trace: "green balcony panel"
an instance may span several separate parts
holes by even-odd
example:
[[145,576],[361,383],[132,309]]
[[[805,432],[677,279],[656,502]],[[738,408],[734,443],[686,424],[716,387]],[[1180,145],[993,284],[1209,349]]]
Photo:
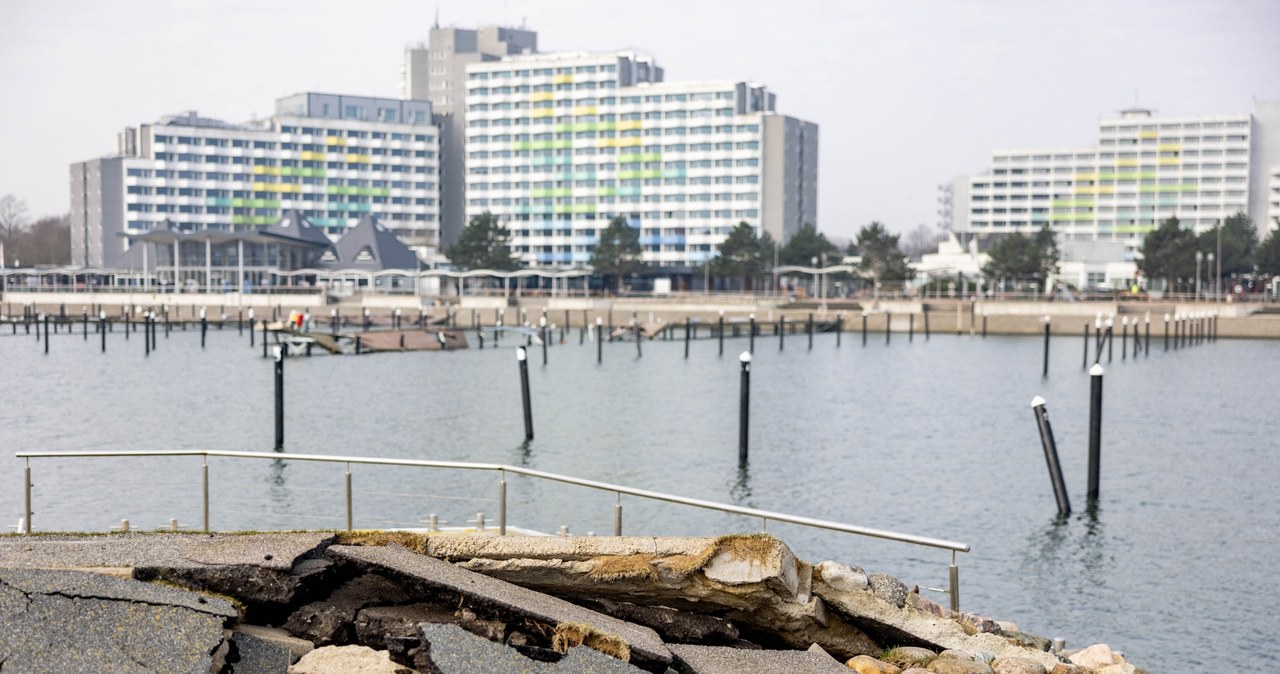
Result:
[[625,170],[623,171],[619,171],[618,176],[619,179],[627,180],[628,179],[639,179],[642,172],[637,170]]
[[618,193],[617,188],[611,187],[601,187],[597,189],[597,195],[602,196],[614,196]]
[[676,169],[667,169],[662,172],[662,176],[665,178],[682,178],[686,176],[686,170],[682,168],[678,168]]

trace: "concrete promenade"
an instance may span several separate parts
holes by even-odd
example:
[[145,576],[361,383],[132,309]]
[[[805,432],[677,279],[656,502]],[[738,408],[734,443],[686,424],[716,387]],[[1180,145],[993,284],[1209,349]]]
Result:
[[342,316],[355,317],[368,309],[375,318],[399,310],[410,320],[420,311],[435,319],[452,312],[456,328],[495,324],[501,312],[504,325],[536,324],[545,308],[549,323],[574,328],[601,318],[606,326],[627,325],[633,318],[643,323],[683,323],[687,317],[699,325],[716,324],[722,312],[727,325],[745,324],[752,314],[763,324],[784,319],[801,325],[812,314],[816,322],[832,321],[843,313],[845,331],[860,332],[865,311],[868,332],[883,333],[887,326],[892,333],[924,333],[927,311],[930,334],[981,334],[985,317],[987,335],[1041,335],[1044,316],[1049,316],[1052,334],[1079,334],[1099,316],[1113,317],[1117,333],[1123,318],[1144,323],[1149,312],[1153,335],[1163,333],[1164,315],[1194,317],[1218,313],[1218,336],[1226,338],[1280,339],[1280,304],[1143,300],[1125,301],[1051,301],[922,299],[840,299],[791,301],[777,296],[737,294],[690,294],[645,297],[451,296],[434,297],[409,295],[365,294],[326,304],[323,294],[197,294],[98,292],[7,292],[0,299],[0,316],[21,319],[24,310],[79,318],[86,307],[92,316],[100,309],[110,317],[119,316],[126,306],[141,310],[169,306],[175,320],[195,319],[203,306],[212,321],[224,313],[232,320],[252,308],[260,319],[273,310],[280,316],[295,310],[308,310],[321,323],[336,309]]

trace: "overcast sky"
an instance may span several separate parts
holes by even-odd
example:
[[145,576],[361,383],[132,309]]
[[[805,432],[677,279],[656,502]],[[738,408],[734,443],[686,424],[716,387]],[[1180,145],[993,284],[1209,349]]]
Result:
[[936,220],[937,185],[957,175],[986,169],[992,149],[1090,144],[1099,118],[1136,103],[1168,114],[1245,113],[1255,99],[1280,99],[1280,0],[1018,1],[897,0],[833,2],[739,0],[735,2],[530,0],[344,0],[1,0],[0,5],[0,140],[0,194],[12,193],[27,201],[34,217],[69,210],[68,164],[114,152],[116,131],[186,109],[235,122],[272,114],[275,98],[301,91],[397,96],[404,46],[425,40],[438,9],[441,25],[525,24],[538,32],[541,51],[641,49],[655,55],[670,79],[747,79],[765,83],[778,94],[779,111],[820,124],[819,228],[844,238],[874,219],[900,232]]

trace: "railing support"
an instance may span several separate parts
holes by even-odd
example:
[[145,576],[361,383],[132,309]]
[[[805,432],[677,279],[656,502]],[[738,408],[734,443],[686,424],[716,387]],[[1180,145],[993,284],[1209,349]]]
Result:
[[949,585],[950,607],[953,612],[959,612],[959,578],[958,567],[956,563],[956,551],[952,549],[952,560],[949,569]]
[[622,536],[622,520],[623,514],[621,502],[621,492],[615,492],[616,498],[614,513],[614,535],[620,537]]
[[500,471],[499,494],[499,536],[507,536],[507,483],[505,477],[505,471]]
[[19,533],[32,534],[32,509],[31,488],[32,484],[30,463],[28,458],[24,471],[24,500],[25,504],[24,511],[24,520],[22,529]]
[[202,506],[202,515],[203,531],[207,533],[210,531],[209,518],[209,488],[207,454],[203,459],[201,472]]
[[352,486],[352,480],[349,463],[346,464],[345,481],[346,520],[346,527],[349,532],[353,530]]

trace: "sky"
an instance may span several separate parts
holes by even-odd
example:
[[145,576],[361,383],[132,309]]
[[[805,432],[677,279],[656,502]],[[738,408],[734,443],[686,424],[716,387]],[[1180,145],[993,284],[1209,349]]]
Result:
[[994,149],[1077,146],[1093,144],[1099,119],[1136,104],[1169,115],[1249,112],[1253,100],[1280,100],[1280,0],[990,1],[933,0],[737,2],[531,0],[344,0],[3,0],[0,4],[0,192],[26,200],[33,218],[69,211],[69,164],[114,152],[117,131],[187,109],[232,122],[272,115],[275,98],[302,91],[398,96],[404,47],[425,41],[436,14],[443,26],[521,25],[537,31],[541,51],[640,50],[654,55],[670,80],[740,79],[764,83],[778,94],[778,111],[819,124],[819,230],[846,239],[874,219],[899,232],[937,223],[937,186],[958,175],[984,171]]

